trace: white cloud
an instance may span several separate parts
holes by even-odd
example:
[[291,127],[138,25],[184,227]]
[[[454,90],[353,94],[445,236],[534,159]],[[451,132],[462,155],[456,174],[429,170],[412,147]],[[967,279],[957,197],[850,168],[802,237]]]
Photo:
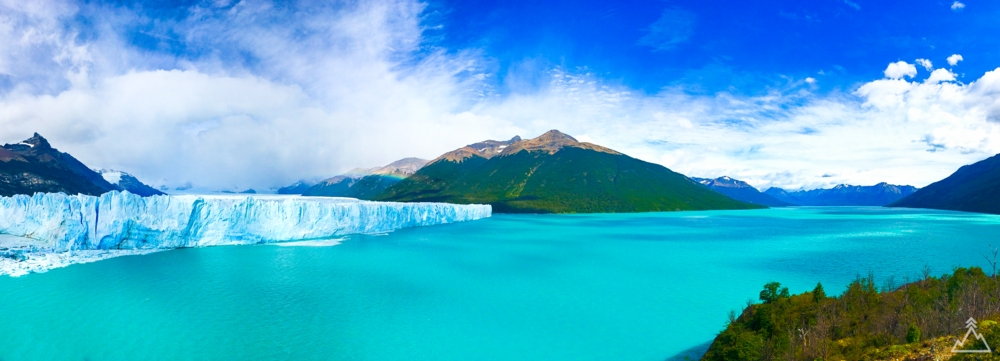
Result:
[[861,9],[860,5],[856,3],[849,0],[844,0],[844,3],[853,8],[856,10],[860,10]]
[[516,95],[476,107],[472,112],[507,120],[524,128],[529,137],[554,128],[573,134],[586,134],[601,140],[600,144],[692,176],[707,177],[730,175],[763,189],[772,186],[798,189],[830,186],[840,183],[872,185],[882,181],[923,186],[947,176],[959,167],[1000,152],[1000,68],[969,84],[939,82],[954,75],[942,69],[925,82],[885,78],[864,84],[852,93],[817,96],[792,87],[752,98],[723,94],[697,96],[670,90],[649,96],[625,87],[606,84],[594,74],[553,71],[551,82],[537,93]]
[[933,70],[933,66],[931,61],[927,59],[916,59],[916,64],[921,66],[925,68],[928,72]]
[[959,167],[1000,151],[1000,68],[968,84],[956,83],[952,72],[938,68],[924,82],[912,81],[917,67],[902,61],[888,65],[884,78],[866,83],[851,92],[816,95],[795,81],[753,97],[726,93],[695,95],[671,87],[653,94],[604,80],[586,69],[548,69],[540,75],[525,66],[506,77],[543,79],[539,85],[496,96],[487,53],[424,47],[420,3],[401,0],[367,2],[307,12],[267,9],[269,2],[244,1],[220,10],[207,3],[192,8],[191,16],[154,35],[181,38],[195,56],[172,56],[128,46],[118,33],[138,16],[120,13],[123,9],[91,9],[104,23],[84,42],[64,25],[78,15],[76,7],[55,2],[40,7],[24,1],[0,13],[0,69],[15,85],[0,90],[0,142],[17,142],[37,131],[90,166],[125,170],[152,184],[178,185],[188,181],[208,187],[263,187],[287,185],[300,178],[331,176],[354,167],[379,165],[408,156],[431,157],[478,140],[536,136],[550,129],[558,129],[692,176],[730,175],[760,187],[820,187],[835,183],[873,184],[883,181],[921,186],[945,177]]
[[[148,183],[178,185],[188,181],[207,187],[266,187],[290,184],[300,178],[328,177],[354,167],[379,165],[408,156],[431,158],[474,140],[521,132],[504,120],[464,113],[468,106],[490,93],[479,69],[480,57],[466,51],[449,54],[419,49],[421,5],[414,2],[373,2],[309,12],[266,10],[268,3],[245,1],[223,11],[194,7],[194,20],[179,23],[168,31],[180,34],[192,49],[205,48],[205,58],[166,58],[119,43],[114,32],[83,42],[59,24],[72,18],[75,10],[37,14],[24,10],[0,12],[2,19],[15,19],[18,26],[1,28],[0,66],[18,85],[0,92],[0,142],[17,142],[37,131],[50,139],[53,145],[91,166],[126,170]],[[112,25],[121,14],[101,13]]]
[[912,77],[916,75],[916,67],[912,64],[907,63],[903,61],[899,61],[894,63],[890,63],[884,72],[884,74],[887,78],[894,79],[899,79],[904,77]]
[[805,82],[810,84],[814,84],[818,81],[816,79],[811,77],[807,77],[805,80]]
[[947,58],[947,63],[948,61],[949,65],[953,66],[957,65],[958,62],[964,60],[962,56],[958,54],[953,54]]
[[951,9],[954,11],[957,11],[965,8],[965,4],[958,1],[953,1],[955,2],[951,5]]
[[954,81],[956,78],[955,74],[948,70],[944,69],[938,69],[933,71],[931,75],[924,81],[927,83],[939,83],[943,81]]

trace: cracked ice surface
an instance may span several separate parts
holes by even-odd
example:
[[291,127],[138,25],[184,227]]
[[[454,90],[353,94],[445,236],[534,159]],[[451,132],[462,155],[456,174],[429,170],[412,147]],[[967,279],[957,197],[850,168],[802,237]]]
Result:
[[[171,248],[298,241],[327,239],[349,234],[383,233],[402,228],[473,220],[492,216],[489,205],[459,205],[439,203],[412,203],[372,202],[346,198],[268,196],[204,196],[194,195],[141,197],[130,193],[109,192],[98,197],[82,195],[69,196],[61,193],[40,193],[30,196],[0,197],[0,234],[16,237],[0,238],[0,274],[20,274],[76,263],[75,259],[91,261],[121,255],[141,253]],[[39,267],[13,266],[38,258]]]

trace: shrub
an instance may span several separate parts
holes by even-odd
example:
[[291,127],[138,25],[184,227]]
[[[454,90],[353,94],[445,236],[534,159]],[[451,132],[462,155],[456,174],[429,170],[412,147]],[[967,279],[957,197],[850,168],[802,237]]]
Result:
[[906,339],[907,343],[912,343],[919,342],[921,337],[921,331],[915,324],[911,323],[908,329],[907,328]]

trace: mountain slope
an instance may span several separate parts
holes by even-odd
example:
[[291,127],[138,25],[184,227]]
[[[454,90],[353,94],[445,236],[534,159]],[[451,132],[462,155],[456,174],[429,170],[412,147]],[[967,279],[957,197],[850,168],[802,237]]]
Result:
[[413,202],[487,203],[492,205],[495,213],[570,213],[625,212],[763,208],[728,198],[662,166],[635,159],[601,146],[580,142],[569,136],[554,130],[527,141],[516,137],[506,142],[490,141],[473,144],[445,154],[377,196],[375,200]]
[[368,200],[380,193],[390,186],[397,183],[402,179],[414,173],[426,164],[427,160],[416,158],[404,158],[383,167],[369,168],[356,168],[344,174],[327,179],[305,190],[301,195],[308,196],[349,197]]
[[133,176],[124,172],[107,169],[102,169],[95,171],[118,190],[123,191],[127,191],[131,193],[146,197],[156,195],[164,195],[166,194],[141,182]]
[[929,185],[894,203],[887,206],[891,207],[928,208],[937,209],[1000,214],[1000,154],[979,162],[961,167],[954,173],[942,180]]
[[745,182],[731,178],[727,176],[723,176],[715,179],[691,178],[709,188],[732,198],[743,202],[773,207],[792,206],[793,204],[781,201],[769,195],[762,193],[755,188]]
[[301,180],[289,186],[279,188],[276,193],[284,195],[301,195],[314,185],[310,183],[303,180]]
[[102,176],[68,154],[60,152],[50,146],[46,139],[35,133],[34,136],[20,143],[3,145],[0,151],[0,196],[10,196],[16,194],[32,194],[36,192],[61,192],[72,195],[79,194],[98,195],[118,188],[105,180]]
[[370,174],[360,179],[348,189],[344,196],[365,200],[370,200],[391,186],[414,173],[427,164],[428,160],[417,158],[404,158],[374,171]]
[[917,188],[907,185],[893,185],[883,182],[873,186],[855,186],[842,184],[830,189],[818,189],[789,192],[780,188],[773,187],[764,192],[764,193],[784,202],[807,206],[884,206],[894,202],[915,192]]

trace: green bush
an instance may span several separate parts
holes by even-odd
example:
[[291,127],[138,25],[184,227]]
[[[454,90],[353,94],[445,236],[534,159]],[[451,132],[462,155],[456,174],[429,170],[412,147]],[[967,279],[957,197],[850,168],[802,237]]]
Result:
[[906,336],[906,343],[912,343],[919,342],[921,337],[921,331],[915,324],[911,323],[907,331]]

